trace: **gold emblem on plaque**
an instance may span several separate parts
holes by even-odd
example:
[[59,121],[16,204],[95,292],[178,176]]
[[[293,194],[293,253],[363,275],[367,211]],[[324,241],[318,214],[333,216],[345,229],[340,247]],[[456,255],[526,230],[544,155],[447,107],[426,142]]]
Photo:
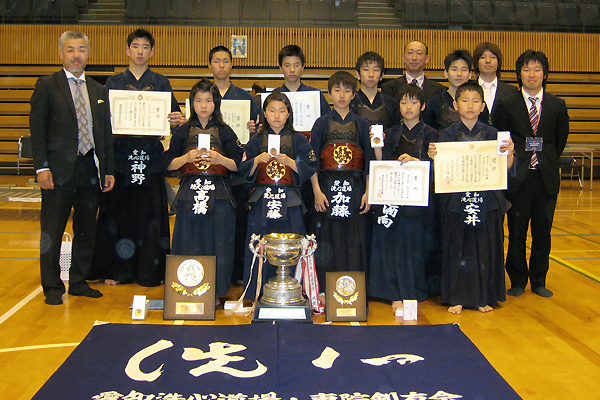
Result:
[[335,284],[335,290],[332,296],[342,305],[346,304],[350,305],[358,299],[359,294],[356,290],[356,283],[355,279],[349,276],[342,276],[338,278]]
[[352,155],[353,157],[352,151],[348,146],[344,145],[341,145],[334,148],[333,154],[334,160],[340,165],[345,165],[349,163],[352,159]]
[[275,181],[277,181],[284,177],[286,172],[285,166],[281,164],[276,161],[273,160],[267,165],[266,169],[266,173],[269,178]]
[[199,287],[192,291],[192,293],[188,293],[186,289],[181,285],[175,282],[172,282],[171,287],[179,294],[185,296],[196,296],[200,297],[210,289],[210,286],[207,281],[207,283],[205,283]]

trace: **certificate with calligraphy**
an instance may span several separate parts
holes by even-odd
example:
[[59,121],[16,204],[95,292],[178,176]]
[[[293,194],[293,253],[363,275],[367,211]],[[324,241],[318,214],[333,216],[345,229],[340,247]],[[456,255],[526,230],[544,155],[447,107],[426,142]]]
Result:
[[221,112],[225,123],[230,126],[235,133],[242,144],[246,144],[249,139],[249,132],[246,126],[247,122],[250,120],[251,106],[251,100],[227,100],[223,99],[221,102]]
[[397,161],[371,161],[370,166],[368,196],[369,204],[390,205],[419,206],[428,206],[429,190],[429,179],[430,163],[426,161],[413,161],[402,164]]
[[170,136],[170,125],[168,119],[168,115],[171,109],[172,94],[169,92],[145,91],[117,90],[109,90],[109,96],[111,111],[111,119],[113,134],[135,135]]
[[[293,114],[293,125],[295,130],[299,132],[310,132],[314,123],[320,116],[320,91],[298,91],[296,92],[287,92],[283,93],[288,97],[292,106]],[[264,102],[265,98],[271,93],[261,93],[261,102]]]
[[507,190],[507,155],[497,155],[497,140],[492,141],[471,141],[436,143],[437,153],[434,163],[435,181],[435,193],[447,193],[490,190]]

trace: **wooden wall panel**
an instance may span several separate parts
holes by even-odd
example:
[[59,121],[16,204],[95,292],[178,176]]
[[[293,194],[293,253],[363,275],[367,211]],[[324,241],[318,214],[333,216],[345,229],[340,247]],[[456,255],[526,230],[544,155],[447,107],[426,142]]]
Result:
[[[473,49],[480,41],[489,41],[498,44],[505,54],[505,70],[513,70],[515,61],[519,54],[527,48],[544,51],[549,58],[551,70],[557,72],[600,72],[600,35],[592,34],[509,32],[483,31],[395,30],[296,28],[229,27],[174,26],[145,26],[156,36],[157,44],[152,63],[156,65],[181,66],[206,66],[209,49],[220,44],[229,47],[231,34],[248,36],[248,58],[235,60],[236,65],[242,67],[277,67],[277,53],[284,45],[296,43],[303,48],[307,57],[307,67],[353,69],[357,57],[365,51],[375,50],[384,56],[388,68],[402,68],[401,58],[404,44],[413,39],[421,40],[428,44],[430,51],[429,69],[443,69],[443,59],[448,52],[458,48]],[[90,39],[92,50],[89,65],[125,65],[127,61],[124,50],[126,36],[138,26],[14,25],[0,25],[0,65],[39,65],[60,64],[57,52],[57,39],[62,32],[69,29],[81,29]]]

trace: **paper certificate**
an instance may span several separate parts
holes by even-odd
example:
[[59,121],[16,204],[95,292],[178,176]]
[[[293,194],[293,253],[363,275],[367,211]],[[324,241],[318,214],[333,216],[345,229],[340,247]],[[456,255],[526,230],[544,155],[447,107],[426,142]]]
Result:
[[436,143],[437,153],[434,163],[435,181],[435,193],[447,193],[489,190],[507,190],[507,155],[497,155],[497,140],[492,141],[471,141]]
[[170,136],[170,125],[168,119],[172,103],[172,94],[169,92],[145,91],[117,90],[109,90],[109,98],[111,110],[111,119],[113,134],[136,135]]
[[[291,102],[293,113],[293,125],[295,130],[299,132],[306,132],[311,131],[312,127],[317,119],[320,117],[320,91],[298,91],[296,92],[283,92]],[[271,93],[261,93],[261,102],[264,103],[265,98]]]
[[242,144],[246,144],[249,139],[249,132],[246,126],[247,123],[251,118],[250,114],[251,110],[251,100],[227,100],[223,99],[221,102],[221,112],[225,123],[230,126],[235,133]]
[[428,206],[429,190],[429,181],[430,163],[426,161],[413,161],[402,164],[397,161],[371,161],[370,166],[368,196],[369,204],[390,205],[419,206]]

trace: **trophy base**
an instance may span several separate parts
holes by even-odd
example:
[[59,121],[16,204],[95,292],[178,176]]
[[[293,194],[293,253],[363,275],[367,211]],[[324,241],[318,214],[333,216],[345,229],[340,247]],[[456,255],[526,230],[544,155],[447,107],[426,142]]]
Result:
[[253,318],[252,323],[261,323],[279,321],[283,321],[303,323],[312,323],[312,313],[306,299],[303,303],[292,305],[278,305],[266,304],[261,301],[258,301]]

